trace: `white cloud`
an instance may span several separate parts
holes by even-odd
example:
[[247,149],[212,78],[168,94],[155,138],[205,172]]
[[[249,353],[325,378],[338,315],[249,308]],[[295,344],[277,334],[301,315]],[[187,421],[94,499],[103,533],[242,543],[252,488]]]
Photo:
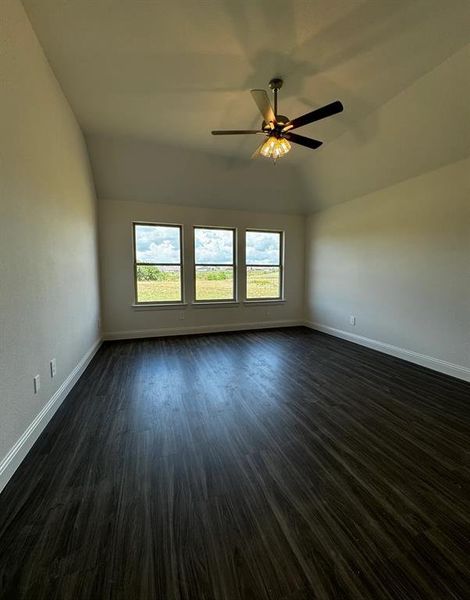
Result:
[[156,226],[136,225],[136,252],[137,262],[156,263],[180,263],[180,252],[179,227]]
[[[180,263],[180,231],[178,227],[164,226],[136,225],[136,253],[138,262],[157,263]],[[196,228],[195,233],[195,261],[199,264],[231,264],[233,259],[233,234],[232,230]],[[273,232],[261,232],[249,231],[246,235],[246,260],[248,264],[275,265],[279,263],[280,241],[280,234]]]
[[233,261],[233,233],[231,230],[209,229],[195,229],[195,262],[198,264],[231,264]]
[[246,261],[248,264],[273,265],[279,264],[280,242],[280,234],[273,232],[247,232],[246,237]]

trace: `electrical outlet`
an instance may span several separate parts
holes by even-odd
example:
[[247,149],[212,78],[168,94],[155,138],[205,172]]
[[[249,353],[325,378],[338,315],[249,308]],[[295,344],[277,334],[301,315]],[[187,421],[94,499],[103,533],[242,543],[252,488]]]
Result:
[[39,374],[35,376],[33,380],[34,389],[34,393],[37,394],[39,392],[40,388],[40,376]]
[[355,326],[356,324],[356,317],[354,316],[350,316],[349,320],[350,324],[350,325]]
[[56,374],[56,360],[54,357],[50,362],[50,374],[51,378],[54,378]]

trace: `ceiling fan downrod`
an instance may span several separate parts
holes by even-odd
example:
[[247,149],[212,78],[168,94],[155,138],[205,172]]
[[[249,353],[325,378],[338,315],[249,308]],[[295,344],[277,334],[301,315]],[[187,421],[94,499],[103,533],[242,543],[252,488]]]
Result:
[[273,91],[274,97],[274,113],[277,118],[278,102],[278,90],[281,89],[281,88],[283,84],[283,80],[280,78],[274,78],[270,80],[269,85],[270,89]]

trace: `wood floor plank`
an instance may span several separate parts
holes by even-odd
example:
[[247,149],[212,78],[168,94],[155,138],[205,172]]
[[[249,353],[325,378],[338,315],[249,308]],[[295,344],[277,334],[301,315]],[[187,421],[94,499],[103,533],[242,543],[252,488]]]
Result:
[[305,328],[191,336],[105,343],[0,496],[0,598],[18,600],[155,600],[468,600],[470,593],[470,384]]

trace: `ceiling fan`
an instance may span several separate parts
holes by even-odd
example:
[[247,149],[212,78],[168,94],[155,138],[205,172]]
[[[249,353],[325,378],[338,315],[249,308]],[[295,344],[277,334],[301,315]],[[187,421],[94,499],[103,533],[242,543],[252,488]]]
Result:
[[252,159],[260,155],[276,160],[289,152],[291,148],[291,142],[313,149],[320,147],[323,142],[292,133],[292,130],[334,115],[343,111],[343,104],[338,100],[291,120],[285,116],[278,114],[278,90],[283,86],[283,79],[275,78],[268,83],[274,95],[274,108],[271,104],[267,92],[262,89],[252,89],[251,94],[263,118],[261,128],[254,130],[213,130],[211,135],[231,135],[260,134],[267,137],[252,155]]

